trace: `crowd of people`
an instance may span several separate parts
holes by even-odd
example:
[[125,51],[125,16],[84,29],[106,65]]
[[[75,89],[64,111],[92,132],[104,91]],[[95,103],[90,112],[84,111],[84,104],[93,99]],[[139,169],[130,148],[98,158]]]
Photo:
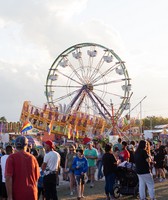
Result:
[[48,200],[58,200],[57,187],[59,184],[59,178],[61,175],[64,181],[69,181],[69,192],[70,196],[76,195],[78,200],[85,198],[84,195],[85,183],[89,185],[91,189],[95,187],[95,182],[105,178],[105,185],[104,189],[107,200],[115,199],[113,190],[116,178],[118,167],[123,163],[134,163],[139,182],[139,192],[140,200],[146,200],[146,188],[147,188],[150,199],[155,200],[154,182],[159,181],[161,182],[166,181],[166,170],[168,170],[168,149],[166,145],[162,145],[160,140],[156,144],[149,140],[133,141],[124,141],[119,137],[118,142],[113,145],[112,143],[107,143],[103,146],[97,141],[89,139],[85,140],[80,144],[78,143],[70,144],[63,149],[56,147],[52,141],[48,140],[44,143],[44,148],[36,149],[28,144],[28,139],[23,136],[17,136],[14,146],[10,145],[6,146],[5,150],[1,149],[1,174],[0,197],[4,200],[31,200],[35,200],[39,199]]

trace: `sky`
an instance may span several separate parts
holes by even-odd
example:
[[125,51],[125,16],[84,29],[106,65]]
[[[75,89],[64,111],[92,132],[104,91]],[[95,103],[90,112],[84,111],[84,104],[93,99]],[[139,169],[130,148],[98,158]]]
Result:
[[131,111],[131,116],[135,117],[141,115],[142,118],[149,116],[157,116],[168,117],[168,94],[166,88],[168,84],[168,61],[167,57],[168,51],[168,14],[167,10],[168,4],[168,0],[103,0],[60,0],[31,0],[27,1],[19,0],[0,0],[0,94],[0,117],[5,116],[8,121],[19,121],[23,102],[26,100],[31,101],[33,105],[41,107],[47,101],[44,93],[46,80],[50,67],[59,54],[69,47],[79,43],[88,42],[100,44],[113,50],[124,61],[130,77],[132,86],[131,108],[135,108]]

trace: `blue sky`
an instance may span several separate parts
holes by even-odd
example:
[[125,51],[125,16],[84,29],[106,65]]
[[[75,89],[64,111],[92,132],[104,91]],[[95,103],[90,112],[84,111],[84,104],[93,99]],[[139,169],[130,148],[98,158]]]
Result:
[[[64,0],[60,1],[56,0],[31,0],[27,1],[17,0],[10,0],[4,1],[0,0],[0,75],[1,91],[0,106],[0,116],[5,116],[10,121],[19,121],[22,105],[25,100],[29,100],[35,105],[42,107],[46,100],[44,93],[46,80],[49,68],[57,56],[63,51],[74,44],[86,42],[91,42],[100,44],[114,50],[126,64],[131,81],[133,94],[131,98],[131,106],[133,107],[137,104],[146,96],[148,97],[142,102],[142,117],[149,116],[159,116],[168,117],[168,106],[167,102],[168,96],[166,88],[168,84],[168,61],[167,57],[168,49],[168,41],[167,37],[168,33],[168,11],[167,13],[168,2],[165,0],[157,1],[159,0],[107,0],[103,1],[99,0]],[[138,105],[131,113],[132,116],[139,116],[140,108]]]

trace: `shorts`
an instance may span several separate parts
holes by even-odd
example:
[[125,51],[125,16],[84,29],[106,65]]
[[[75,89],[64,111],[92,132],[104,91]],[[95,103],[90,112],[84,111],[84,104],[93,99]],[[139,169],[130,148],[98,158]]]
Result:
[[3,198],[7,198],[7,194],[5,182],[2,182],[2,183],[1,187],[2,185],[1,189],[2,195]]
[[85,183],[85,175],[75,175],[75,177],[77,185],[81,185],[80,184],[84,185]]
[[90,175],[94,175],[96,171],[96,166],[90,166],[92,167],[88,167],[87,175],[90,176]]
[[74,170],[70,169],[69,170],[68,174],[74,174]]

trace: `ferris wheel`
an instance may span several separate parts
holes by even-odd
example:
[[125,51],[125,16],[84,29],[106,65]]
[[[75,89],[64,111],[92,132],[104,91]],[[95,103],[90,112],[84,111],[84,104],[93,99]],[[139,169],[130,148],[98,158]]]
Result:
[[55,109],[60,105],[64,105],[66,114],[70,114],[74,112],[80,112],[85,113],[91,115],[101,116],[106,120],[111,119],[112,115],[111,108],[113,104],[114,111],[114,117],[119,118],[125,109],[129,109],[129,104],[131,87],[130,80],[126,67],[124,63],[114,51],[101,45],[93,43],[82,43],[73,46],[67,49],[60,54],[55,60],[49,70],[46,82],[46,90],[45,92],[47,99],[50,108]]

